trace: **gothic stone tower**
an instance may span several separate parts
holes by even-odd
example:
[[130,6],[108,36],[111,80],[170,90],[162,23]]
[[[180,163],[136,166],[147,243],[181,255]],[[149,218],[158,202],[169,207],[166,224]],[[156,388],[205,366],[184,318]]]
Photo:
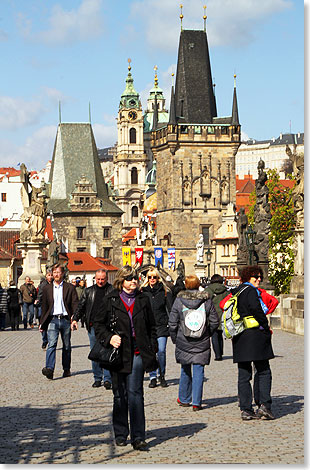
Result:
[[146,188],[145,182],[149,164],[148,157],[144,151],[143,132],[143,114],[139,94],[135,91],[131,71],[130,60],[129,58],[128,75],[126,81],[126,87],[124,92],[121,96],[117,123],[118,129],[118,138],[117,153],[113,160],[114,164],[114,182],[115,200],[118,206],[122,209],[124,213],[122,217],[123,230],[127,231],[134,227],[138,228],[141,217],[141,201]]
[[170,233],[170,240],[176,247],[177,262],[181,257],[185,263],[188,272],[193,272],[196,256],[196,244],[200,234],[203,234],[205,247],[210,244],[221,223],[221,216],[230,202],[235,203],[235,156],[240,144],[241,128],[239,122],[236,92],[234,87],[232,115],[228,117],[218,117],[212,79],[206,31],[182,30],[180,36],[175,92],[172,86],[169,121],[166,125],[158,124],[156,130],[153,130],[151,147],[157,162],[157,238],[158,242]]

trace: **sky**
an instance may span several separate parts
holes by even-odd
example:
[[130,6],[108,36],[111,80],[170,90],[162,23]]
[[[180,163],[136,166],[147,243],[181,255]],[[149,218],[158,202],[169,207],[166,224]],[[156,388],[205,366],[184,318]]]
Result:
[[[180,32],[180,2],[172,0],[0,0],[0,54],[1,58],[0,101],[0,167],[17,165],[24,162],[29,170],[41,170],[52,157],[58,122],[61,102],[61,122],[89,122],[89,102],[91,119],[97,147],[102,148],[114,145],[117,139],[116,121],[120,97],[124,90],[130,57],[135,88],[140,95],[144,111],[149,91],[154,84],[154,65],[158,67],[159,86],[163,89],[168,110],[172,80],[171,74],[176,72],[177,57]],[[284,133],[304,132],[304,2],[300,0],[183,0],[183,29],[203,29],[204,4],[206,6],[208,39],[212,73],[215,85],[218,116],[231,116],[234,77],[236,73],[239,114],[243,138],[270,139]],[[309,6],[306,0],[306,14]]]

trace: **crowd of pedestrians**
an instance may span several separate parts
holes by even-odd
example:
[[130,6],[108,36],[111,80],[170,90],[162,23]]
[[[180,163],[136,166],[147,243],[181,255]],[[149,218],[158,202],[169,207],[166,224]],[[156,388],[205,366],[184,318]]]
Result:
[[[42,337],[42,349],[46,349],[46,361],[41,374],[53,381],[59,335],[62,341],[62,365],[64,378],[71,376],[71,331],[78,329],[78,321],[87,330],[90,350],[98,340],[106,347],[119,348],[122,364],[118,369],[102,369],[99,362],[92,361],[93,388],[102,387],[113,392],[113,427],[116,446],[125,446],[129,435],[133,449],[144,451],[148,448],[145,438],[145,422],[143,384],[144,374],[149,373],[149,388],[167,387],[166,348],[169,336],[175,347],[175,361],[180,364],[180,373],[178,393],[176,404],[197,411],[202,409],[203,388],[205,368],[210,362],[212,345],[215,361],[222,361],[224,354],[224,344],[221,323],[223,305],[229,297],[238,293],[238,313],[245,323],[248,318],[253,319],[253,323],[232,339],[233,361],[238,367],[237,389],[242,420],[273,419],[271,391],[272,377],[269,361],[274,357],[271,341],[272,334],[266,315],[271,313],[278,304],[278,300],[259,287],[264,274],[259,266],[247,266],[240,273],[240,285],[229,291],[222,276],[215,273],[206,287],[195,275],[179,276],[175,283],[163,278],[159,270],[154,267],[148,270],[141,283],[138,272],[128,265],[119,270],[112,286],[108,281],[107,272],[102,268],[96,272],[93,285],[87,288],[85,279],[76,278],[69,283],[64,280],[64,268],[56,263],[46,274],[36,290],[29,275],[19,290],[12,281],[7,291],[0,286],[0,328],[5,330],[5,315],[9,313],[11,330],[19,329],[22,308],[22,321],[25,329],[33,328],[35,311]],[[250,383],[254,372],[253,391]],[[253,396],[257,411],[253,409]]]

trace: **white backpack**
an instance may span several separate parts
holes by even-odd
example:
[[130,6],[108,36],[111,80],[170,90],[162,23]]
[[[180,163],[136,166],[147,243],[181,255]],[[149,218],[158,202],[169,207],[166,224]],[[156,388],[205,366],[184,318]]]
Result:
[[190,309],[184,306],[182,307],[182,311],[184,319],[184,322],[181,322],[183,334],[187,337],[192,338],[200,338],[204,331],[206,322],[206,318],[205,303],[203,303],[196,309]]

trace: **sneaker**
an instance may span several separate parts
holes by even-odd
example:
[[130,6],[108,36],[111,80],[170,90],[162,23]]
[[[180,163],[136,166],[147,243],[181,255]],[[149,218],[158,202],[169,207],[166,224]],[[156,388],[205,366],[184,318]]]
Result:
[[180,406],[185,407],[190,407],[190,404],[188,403],[183,403],[178,399],[180,398],[177,398],[177,402]]
[[120,438],[116,438],[115,441],[116,445],[119,446],[126,446],[127,444],[126,439],[122,438],[118,437]]
[[275,418],[270,409],[269,409],[263,404],[262,403],[256,413],[258,418],[261,418],[270,420],[274,420]]
[[202,409],[202,406],[201,405],[197,406],[199,405],[193,405],[193,411],[198,411]]
[[254,411],[248,411],[245,410],[241,411],[241,419],[246,421],[254,419],[260,419],[260,415],[259,417]]
[[135,450],[144,451],[148,450],[148,446],[146,442],[142,440],[135,440],[132,445]]
[[155,388],[157,386],[157,382],[156,378],[152,378],[150,381],[149,386],[149,388]]
[[92,385],[93,388],[98,388],[102,386],[102,382],[101,381],[97,381],[97,379]]
[[103,384],[106,390],[110,390],[112,389],[112,385],[111,382],[110,382],[106,380]]
[[62,378],[63,377],[64,378],[72,376],[71,375],[71,371],[69,370],[64,370]]
[[48,378],[48,379],[52,380],[53,378],[53,373],[54,373],[53,369],[52,369],[45,367],[42,370],[42,374]]
[[160,386],[165,388],[168,387],[168,383],[166,381],[164,376],[160,377]]

